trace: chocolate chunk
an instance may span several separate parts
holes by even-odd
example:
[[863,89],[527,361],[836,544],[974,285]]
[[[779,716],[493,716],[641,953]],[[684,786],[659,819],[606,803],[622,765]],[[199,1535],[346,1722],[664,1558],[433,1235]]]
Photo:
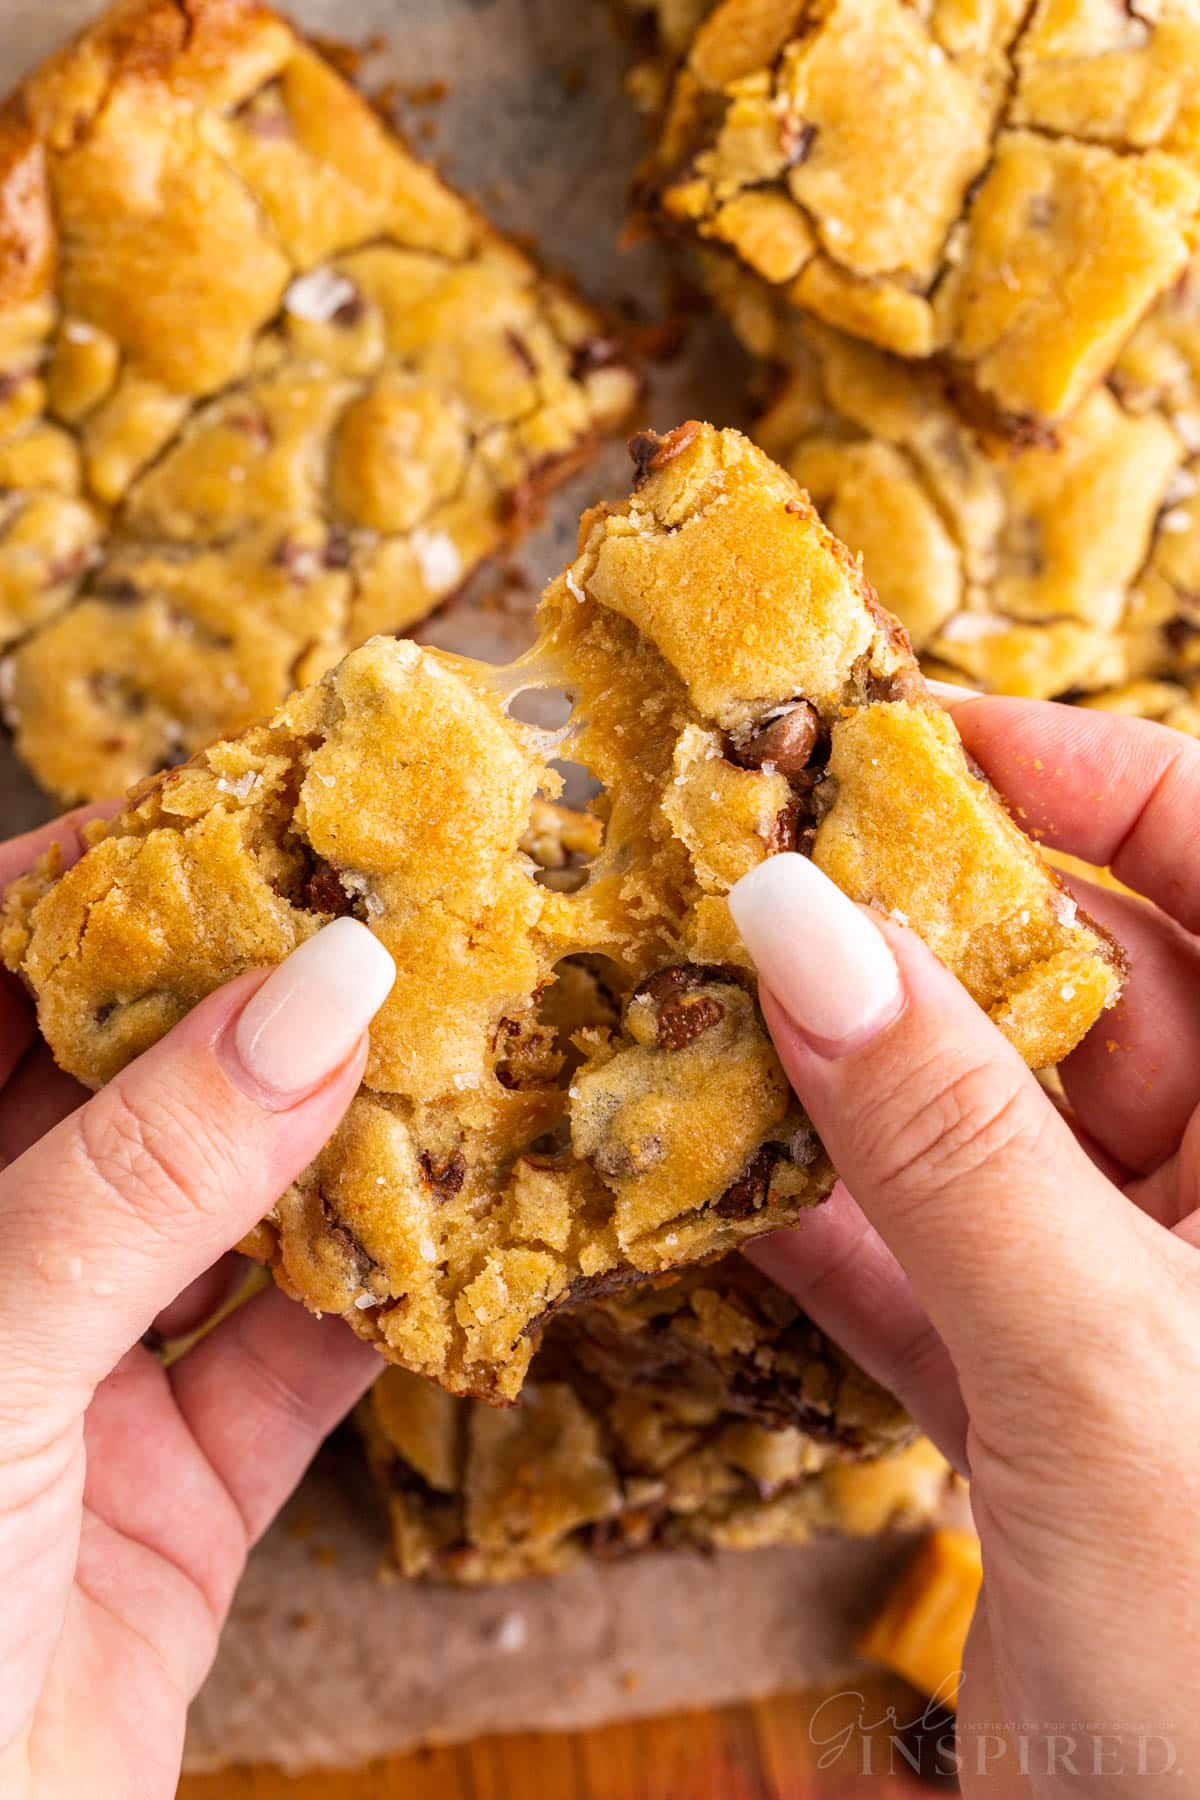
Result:
[[576,346],[573,352],[571,364],[572,379],[580,380],[590,373],[609,366],[618,361],[621,353],[621,345],[615,337],[595,336]]
[[336,869],[327,862],[318,861],[304,881],[302,905],[308,910],[338,917],[348,915],[352,910],[354,901],[343,886]]
[[422,1179],[434,1192],[437,1198],[443,1202],[452,1199],[461,1191],[466,1176],[466,1162],[461,1150],[457,1150],[440,1166],[427,1151],[419,1152],[418,1161]]
[[821,734],[821,722],[815,708],[802,698],[755,726],[731,737],[727,752],[730,761],[746,769],[759,769],[768,764],[789,777],[801,772],[808,766]]
[[749,1218],[762,1209],[767,1201],[771,1177],[776,1165],[787,1157],[785,1146],[777,1143],[768,1143],[761,1146],[743,1172],[730,1186],[712,1208],[720,1217],[739,1220]]
[[698,421],[688,421],[663,436],[651,430],[638,433],[631,439],[629,447],[636,471],[636,486],[644,483],[652,473],[659,470],[685,450],[703,430]]
[[657,1040],[660,1047],[669,1051],[677,1051],[687,1047],[724,1018],[726,1009],[716,1000],[706,995],[690,1000],[675,998],[664,1001],[659,1014],[657,1028]]
[[748,990],[751,980],[747,971],[735,964],[715,964],[681,963],[663,967],[644,979],[634,991],[631,1000],[645,998],[659,1004],[677,995],[700,986],[713,985],[736,985]]

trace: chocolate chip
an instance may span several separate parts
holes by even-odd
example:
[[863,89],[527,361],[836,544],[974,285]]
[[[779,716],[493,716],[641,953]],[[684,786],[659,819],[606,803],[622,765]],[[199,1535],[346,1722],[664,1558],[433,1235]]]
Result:
[[793,799],[781,809],[774,819],[766,844],[767,855],[775,855],[798,849],[801,834],[800,823],[803,806],[802,800]]
[[330,532],[324,548],[323,559],[325,566],[329,569],[344,569],[349,567],[352,561],[352,546],[349,536],[344,532],[335,528]]
[[535,378],[538,373],[538,365],[527,344],[515,330],[509,329],[504,334],[507,345],[530,378]]
[[818,129],[812,122],[785,117],[780,128],[781,147],[789,167],[796,167],[808,160]]
[[610,366],[620,358],[621,345],[615,337],[596,336],[581,343],[573,351],[570,371],[573,379],[581,380],[594,371]]
[[662,436],[651,430],[636,434],[630,441],[629,448],[636,470],[635,486],[640,486],[655,472],[684,452],[700,433],[702,425],[693,419]]
[[659,1004],[679,994],[700,986],[713,985],[735,985],[747,990],[750,985],[750,978],[747,971],[735,964],[715,964],[682,963],[663,967],[644,979],[631,996],[631,1001],[644,998]]
[[779,1162],[787,1159],[786,1147],[777,1143],[768,1143],[761,1146],[747,1166],[715,1204],[713,1209],[720,1217],[736,1220],[749,1219],[766,1205],[772,1173]]
[[165,773],[181,766],[188,761],[189,752],[183,745],[173,745],[162,752],[153,762],[151,772],[155,774]]
[[422,1179],[432,1189],[439,1200],[444,1202],[454,1198],[461,1190],[466,1176],[466,1162],[461,1150],[456,1150],[447,1161],[439,1165],[427,1150],[419,1153],[418,1162]]
[[326,861],[317,861],[303,883],[302,894],[302,903],[307,910],[337,917],[344,916],[352,912],[354,903],[351,895],[346,891],[335,868]]
[[670,1051],[681,1051],[719,1023],[725,1017],[725,1008],[716,1000],[708,996],[700,996],[691,1000],[672,998],[662,1003],[657,1022],[657,1040],[660,1048]]
[[360,323],[366,315],[367,305],[362,293],[356,290],[354,294],[342,302],[331,315],[331,323],[342,329],[352,329]]
[[727,757],[738,766],[749,769],[760,769],[768,763],[789,778],[808,766],[821,734],[820,717],[810,703],[801,698],[759,724],[732,735],[727,750]]

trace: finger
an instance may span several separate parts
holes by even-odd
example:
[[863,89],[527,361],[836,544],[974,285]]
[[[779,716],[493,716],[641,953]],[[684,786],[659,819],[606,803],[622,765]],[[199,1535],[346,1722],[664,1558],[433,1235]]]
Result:
[[1128,1195],[1138,1206],[1172,1230],[1173,1234],[1193,1247],[1200,1248],[1200,1109],[1192,1117],[1182,1136],[1178,1149],[1152,1174],[1128,1187]]
[[[148,1551],[155,1559],[156,1580],[184,1571],[168,1615],[171,1629],[159,1648],[183,1690],[190,1694],[204,1673],[247,1552],[296,1484],[320,1442],[380,1372],[380,1358],[339,1320],[314,1318],[273,1288],[250,1301],[169,1372],[143,1349],[133,1350],[98,1390],[86,1420],[87,1471],[85,1506],[107,1535],[102,1558],[81,1550],[81,1572],[93,1592],[101,1581],[113,1587],[114,1610],[135,1617]],[[204,1601],[197,1617],[196,1591]]]
[[1119,1003],[1059,1068],[1063,1088],[1081,1125],[1106,1151],[1132,1173],[1147,1174],[1172,1153],[1200,1099],[1200,944],[1163,913],[1134,897],[1072,879],[1069,886],[1091,917],[1110,931],[1128,954],[1130,973]]
[[776,1232],[748,1245],[743,1254],[797,1301],[804,1311],[871,1376],[898,1397],[920,1426],[960,1470],[964,1468],[966,1418],[956,1374],[945,1347],[895,1257],[840,1181],[826,1204],[812,1212],[796,1230]]
[[0,1089],[4,1088],[34,1041],[37,1030],[35,1014],[29,998],[15,978],[6,972],[0,972]]
[[[1099,1174],[1010,1045],[915,934],[854,905],[805,857],[781,854],[753,870],[730,894],[735,921],[764,981],[763,1010],[788,1073],[844,1181],[903,1268],[954,1362],[969,1412],[1007,1404],[1006,1424],[1027,1413],[1030,1384],[1043,1384],[1048,1356],[1089,1382],[1093,1373],[1078,1349],[1110,1329],[1121,1308],[1106,1284],[1124,1280],[1131,1271],[1139,1228],[1152,1229]],[[1086,1280],[1080,1256],[1089,1249]]]
[[20,1062],[0,1097],[0,1170],[15,1161],[51,1130],[89,1099],[89,1091],[57,1067],[47,1046],[39,1039]]
[[954,704],[953,717],[964,743],[1008,801],[1025,829],[1050,844],[1112,871],[1123,883],[1149,898],[1190,931],[1200,931],[1200,892],[1192,873],[1200,862],[1200,742],[1154,722],[1049,702],[990,697]]
[[383,946],[358,922],[344,917],[325,927],[268,976],[249,974],[208,998],[176,1029],[0,1175],[0,1368],[22,1370],[56,1408],[80,1403],[165,1306],[248,1230],[328,1140],[358,1085],[366,1054],[365,1028],[390,989],[395,969]]
[[378,1376],[382,1367],[377,1350],[357,1337],[341,1320],[316,1318],[272,1287],[235,1312],[171,1369],[170,1376],[176,1402],[198,1446],[234,1498],[251,1543],[257,1539],[299,1479],[322,1440]]

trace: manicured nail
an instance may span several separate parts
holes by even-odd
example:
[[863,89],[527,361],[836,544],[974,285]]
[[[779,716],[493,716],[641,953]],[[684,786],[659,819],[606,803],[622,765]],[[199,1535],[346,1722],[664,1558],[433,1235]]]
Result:
[[931,694],[947,707],[951,707],[969,700],[975,700],[985,697],[979,690],[934,679],[927,679],[926,684]]
[[769,858],[736,883],[728,898],[734,921],[762,979],[812,1047],[831,1059],[861,1047],[898,1014],[904,997],[898,968],[886,941],[867,916],[809,858],[787,852]]
[[327,925],[290,955],[259,988],[240,1015],[232,1038],[237,1060],[257,1087],[280,1097],[298,1098],[318,1087],[347,1060],[393,986],[396,970],[390,954],[365,926],[352,918],[342,917]]

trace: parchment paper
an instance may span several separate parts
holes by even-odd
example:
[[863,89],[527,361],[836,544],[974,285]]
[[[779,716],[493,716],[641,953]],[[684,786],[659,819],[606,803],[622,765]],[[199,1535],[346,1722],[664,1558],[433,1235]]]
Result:
[[[239,1761],[276,1762],[291,1770],[358,1762],[430,1741],[450,1741],[493,1730],[580,1726],[669,1709],[714,1704],[839,1677],[852,1667],[854,1632],[909,1546],[904,1538],[707,1559],[657,1555],[624,1565],[584,1568],[561,1580],[465,1594],[379,1583],[382,1531],[345,1451],[327,1454],[251,1560],[214,1671],[194,1710],[187,1762],[197,1770]],[[642,127],[621,87],[627,54],[602,0],[297,0],[291,12],[306,29],[360,42],[383,33],[390,49],[366,63],[366,80],[448,84],[444,102],[403,112],[409,135],[504,227],[534,240],[546,263],[573,273],[591,297],[642,320],[662,316],[667,271],[653,247],[617,251],[629,184],[642,144]],[[420,634],[430,641],[497,660],[525,647],[536,590],[568,559],[582,507],[628,488],[628,459],[617,445],[553,501],[545,527],[519,549],[503,579],[494,570]],[[719,325],[694,326],[685,353],[668,367],[652,368],[641,423],[665,429],[692,414],[742,424],[745,364]],[[86,0],[0,0],[0,73],[5,87],[97,10]],[[3,744],[0,748],[0,827],[6,835],[41,820],[50,810]]]

